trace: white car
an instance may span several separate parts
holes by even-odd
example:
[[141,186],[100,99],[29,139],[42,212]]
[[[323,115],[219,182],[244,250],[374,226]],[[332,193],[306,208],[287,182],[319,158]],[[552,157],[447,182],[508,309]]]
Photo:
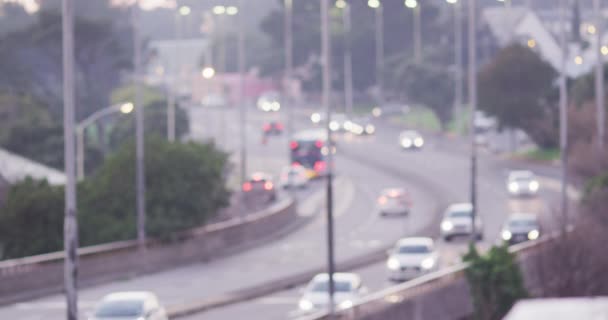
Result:
[[400,133],[399,139],[399,143],[402,149],[409,150],[415,150],[420,149],[424,146],[425,142],[421,134],[416,131],[412,130],[407,130]]
[[134,291],[132,292],[119,292],[106,295],[96,307],[90,320],[168,320],[165,309],[160,304],[158,299],[154,293],[142,291]]
[[535,175],[530,171],[520,170],[515,171],[511,171],[508,176],[507,181],[507,189],[510,195],[515,196],[535,196],[538,192],[540,188],[540,184]]
[[[363,287],[360,277],[356,274],[352,273],[333,273],[334,293],[334,303],[336,308],[341,309],[348,309],[367,292],[367,288]],[[329,302],[329,279],[328,274],[322,273],[315,276],[309,283],[305,289],[304,293],[298,304],[300,311],[305,312],[310,312],[327,309]]]
[[280,175],[280,179],[281,187],[285,189],[290,187],[299,188],[303,188],[307,187],[308,181],[308,174],[306,169],[302,166],[292,166],[288,167],[284,167]]
[[331,120],[329,124],[330,130],[335,132],[340,131],[347,131],[348,123],[350,123],[347,118],[345,114],[342,114],[338,113],[333,115],[332,114]]
[[398,188],[391,188],[383,190],[381,194],[378,198],[376,208],[377,212],[382,216],[391,215],[405,215],[409,213],[411,208],[411,202],[410,198],[408,194],[404,189]]
[[[444,215],[440,225],[441,234],[445,241],[451,241],[452,238],[456,236],[470,236],[473,230],[472,217],[472,205],[469,203],[457,203],[459,204],[454,204],[448,207],[444,213]],[[483,225],[478,211],[475,217],[475,232],[477,239],[483,239]]]
[[281,109],[280,97],[279,93],[271,91],[272,92],[267,92],[263,94],[258,98],[257,105],[258,109],[265,112],[277,112]]
[[393,249],[389,251],[389,256],[387,264],[389,279],[393,281],[405,281],[420,276],[438,269],[439,261],[439,254],[435,248],[433,239],[424,237],[406,238],[399,240]]

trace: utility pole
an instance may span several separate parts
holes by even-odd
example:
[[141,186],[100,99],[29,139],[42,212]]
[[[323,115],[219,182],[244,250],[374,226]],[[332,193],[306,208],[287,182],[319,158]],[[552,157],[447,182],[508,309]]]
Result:
[[144,255],[146,248],[146,235],[145,228],[146,222],[145,191],[145,164],[144,141],[144,111],[141,94],[141,83],[142,79],[141,68],[141,60],[142,52],[139,25],[139,6],[137,2],[131,8],[133,30],[134,52],[134,77],[135,99],[134,99],[136,134],[136,196],[137,218],[137,242],[140,254]]
[[604,74],[603,69],[604,68],[603,55],[601,51],[602,46],[603,24],[601,9],[603,9],[601,5],[601,0],[594,0],[594,10],[596,17],[596,46],[595,51],[596,55],[595,78],[595,92],[597,115],[597,132],[598,148],[600,151],[604,151],[605,137],[605,123],[606,119],[605,110]]
[[[290,143],[294,133],[294,123],[293,119],[294,115],[294,109],[293,100],[291,94],[291,88],[293,72],[293,0],[284,0],[284,33],[285,39],[284,46],[285,72],[283,84],[283,96],[287,110],[287,150],[290,150]],[[293,190],[293,178],[291,174],[288,174],[288,184],[291,190]],[[288,154],[288,165],[291,166],[291,160]]]
[[421,3],[417,3],[417,5],[413,8],[414,12],[414,39],[415,59],[416,63],[421,63],[422,55],[422,39],[421,31],[422,33],[421,18]]
[[455,120],[460,115],[463,99],[463,53],[462,55],[463,47],[463,37],[462,14],[462,7],[461,0],[458,0],[453,3],[454,7],[454,27],[455,35],[454,33],[455,43],[455,63],[456,67],[455,74],[455,95],[453,117]]
[[344,85],[345,101],[346,113],[349,118],[352,118],[353,112],[353,81],[352,58],[351,23],[351,12],[350,3],[347,3],[343,10],[344,38],[345,47],[344,54]]
[[330,316],[333,317],[334,311],[334,294],[335,290],[334,281],[335,264],[334,260],[333,207],[333,174],[334,166],[332,153],[333,145],[332,132],[329,125],[331,121],[331,49],[329,30],[329,0],[321,0],[321,17],[322,37],[321,41],[323,68],[323,93],[322,97],[324,106],[326,109],[326,124],[328,153],[327,160],[327,215],[328,268],[329,310]]
[[[246,80],[246,72],[245,39],[245,19],[239,19],[240,23],[238,34],[238,54],[239,84],[238,100],[240,105],[240,144],[241,186],[245,183],[247,175],[247,132],[246,128],[247,120],[247,110],[245,94]],[[244,12],[245,1],[239,0],[239,11]]]
[[74,135],[75,109],[74,64],[74,5],[73,0],[62,0],[62,11],[63,19],[62,23],[63,69],[64,126],[64,149],[66,184],[65,189],[64,243],[64,287],[66,295],[67,313],[67,320],[78,320],[77,291],[78,261],[77,249],[78,245],[78,230],[76,198],[75,155],[75,139]]
[[470,111],[470,138],[471,147],[470,188],[470,200],[472,207],[472,213],[471,218],[472,222],[471,231],[471,243],[475,243],[477,238],[476,222],[477,208],[477,150],[475,126],[475,115],[477,107],[477,56],[476,51],[477,47],[476,42],[476,0],[468,0],[468,11],[469,15],[468,34],[469,41],[468,45],[469,63],[469,77],[468,81],[469,87]]
[[[220,38],[220,42],[219,51],[220,51],[219,58],[218,72],[221,76],[220,81],[220,86],[221,96],[224,96],[226,72],[226,50],[225,17],[224,19],[225,14],[217,16],[219,21],[218,26]],[[220,111],[220,134],[219,139],[220,143],[224,144],[224,148],[228,149],[227,143],[226,130],[226,107],[228,106],[223,106]]]
[[567,31],[566,26],[568,22],[567,14],[568,0],[561,0],[559,4],[560,6],[560,30],[561,62],[559,85],[559,97],[560,119],[560,144],[562,173],[561,190],[561,207],[564,230],[568,223],[568,199],[567,195],[568,175],[567,165],[568,163],[568,127],[567,106],[568,102],[567,83],[567,78],[566,71],[568,55],[568,45],[566,35]]
[[376,26],[376,65],[378,93],[379,101],[381,106],[384,102],[384,40],[384,36],[383,7],[381,3],[376,9],[376,20],[375,18]]

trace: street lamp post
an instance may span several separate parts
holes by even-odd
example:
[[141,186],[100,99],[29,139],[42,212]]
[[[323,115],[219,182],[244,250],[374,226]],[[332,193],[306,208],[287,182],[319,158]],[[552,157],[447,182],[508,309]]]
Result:
[[421,9],[420,5],[417,0],[405,0],[405,6],[413,10],[413,23],[414,53],[415,60],[418,64],[421,62],[422,54],[421,24]]
[[66,180],[65,193],[64,238],[64,288],[66,296],[66,314],[67,320],[78,320],[77,291],[78,258],[77,254],[78,242],[78,232],[76,198],[76,189],[74,151],[74,117],[75,113],[74,58],[74,0],[63,0],[62,5],[62,40],[64,116],[64,151]]
[[567,195],[568,173],[567,167],[568,161],[568,129],[567,106],[568,102],[567,83],[567,78],[566,71],[568,55],[568,47],[566,35],[566,26],[568,22],[567,14],[568,6],[568,0],[561,0],[559,4],[560,16],[560,40],[561,62],[559,82],[560,131],[560,142],[561,164],[562,175],[561,188],[561,210],[563,221],[562,223],[564,230],[568,223],[568,199]]
[[98,120],[110,114],[119,112],[125,114],[131,113],[134,108],[133,103],[126,103],[113,105],[97,111],[76,125],[76,136],[77,174],[78,181],[83,181],[85,174],[85,168],[84,164],[85,160],[84,143],[84,133],[87,128]]
[[378,99],[380,104],[384,103],[384,83],[383,79],[384,73],[384,35],[383,8],[380,0],[368,0],[368,6],[375,9],[375,22],[376,26],[375,28],[376,65],[376,79],[378,90]]
[[334,237],[333,230],[334,226],[333,215],[333,173],[334,167],[332,151],[333,145],[332,132],[330,128],[331,118],[331,47],[329,31],[329,0],[321,0],[321,24],[322,30],[321,43],[321,47],[323,66],[323,87],[323,104],[326,109],[326,127],[328,152],[327,175],[327,199],[326,203],[327,207],[327,217],[328,267],[328,275],[329,313],[333,318],[334,308],[334,294],[335,290],[334,277],[335,268],[334,255]]
[[[241,185],[245,183],[247,175],[247,148],[246,135],[247,111],[245,94],[246,84],[246,67],[245,44],[245,19],[240,19],[240,24],[238,34],[238,61],[239,81],[238,98],[240,110],[240,149],[241,181]],[[239,6],[242,10],[245,4],[244,0],[239,0]],[[239,10],[234,7],[236,11]]]
[[[172,72],[173,80],[173,84],[177,83],[176,88],[181,88],[183,81],[183,68],[181,56],[181,50],[177,41],[182,40],[183,36],[183,28],[182,19],[191,14],[191,8],[187,6],[180,6],[175,15],[174,26],[174,30],[176,42],[174,47],[176,55],[177,65],[176,72]],[[176,135],[176,128],[175,107],[176,109],[175,95],[171,87],[169,85],[167,89],[168,96],[167,115],[167,136],[169,141],[171,142],[175,141]]]
[[456,119],[460,114],[463,98],[463,65],[462,44],[463,40],[462,33],[462,5],[460,0],[445,0],[449,3],[453,5],[454,11],[454,21],[455,65],[456,69],[454,74],[455,80],[455,87],[453,118]]
[[344,29],[344,83],[345,105],[346,113],[351,119],[353,111],[353,85],[352,56],[351,33],[351,11],[350,4],[343,0],[338,0],[336,3],[336,7],[342,9],[342,13]]
[[595,83],[597,119],[597,133],[598,147],[600,151],[604,151],[605,137],[605,101],[604,78],[604,74],[603,70],[604,66],[603,59],[603,55],[601,51],[603,30],[602,11],[601,0],[593,0],[595,16],[595,26],[596,46],[595,51],[596,55],[595,78]]
[[[283,94],[287,110],[287,143],[290,144],[294,131],[294,100],[291,95],[293,70],[293,0],[284,0],[284,34],[285,38],[284,47],[285,69],[285,74],[283,86]],[[293,178],[291,174],[288,174],[287,177],[289,186],[293,194]],[[291,160],[288,155],[288,165],[291,165]]]
[[476,51],[477,47],[476,42],[476,0],[468,0],[468,11],[469,15],[468,34],[469,73],[469,77],[468,81],[469,87],[470,113],[470,140],[471,146],[470,199],[472,207],[471,221],[472,223],[471,242],[475,243],[477,236],[476,224],[477,206],[477,149],[475,129],[475,115],[477,107],[477,56]]

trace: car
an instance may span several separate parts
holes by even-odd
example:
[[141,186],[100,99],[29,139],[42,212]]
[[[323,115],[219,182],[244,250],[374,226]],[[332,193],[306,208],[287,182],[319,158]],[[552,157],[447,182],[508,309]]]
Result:
[[358,118],[346,122],[344,126],[346,130],[353,134],[358,135],[373,135],[376,129],[374,125],[372,124],[370,119],[366,118]]
[[422,136],[419,132],[412,130],[407,130],[400,133],[399,139],[399,143],[402,149],[407,150],[415,150],[420,149],[424,146],[425,142]]
[[293,166],[284,167],[280,175],[280,181],[282,188],[286,189],[289,188],[306,188],[308,183],[308,171],[303,166],[299,165],[291,165]]
[[330,130],[334,132],[345,131],[347,130],[346,125],[348,123],[348,119],[346,115],[341,113],[337,113],[333,115],[332,116],[329,125]]
[[266,173],[261,172],[257,172],[252,174],[250,178],[242,184],[242,190],[246,201],[253,201],[265,203],[274,201],[276,198],[276,190],[275,190],[272,176]]
[[[334,305],[339,309],[347,309],[353,306],[363,295],[367,293],[367,289],[362,284],[360,276],[354,273],[333,273],[334,293]],[[298,303],[299,310],[306,313],[327,309],[329,304],[329,277],[327,273],[323,273],[315,275],[304,290],[303,296]]]
[[315,113],[311,114],[310,119],[313,124],[317,125],[321,123],[325,122],[325,117],[323,113],[319,112],[313,112]]
[[377,211],[381,216],[392,215],[404,215],[408,214],[411,208],[411,201],[408,193],[404,189],[400,188],[390,188],[382,191],[380,195],[377,200]]
[[139,291],[131,292],[119,292],[108,294],[98,303],[89,319],[92,320],[168,320],[166,312],[159,302],[157,297],[153,292]]
[[280,98],[280,94],[274,91],[264,92],[258,99],[257,104],[258,109],[265,112],[278,112],[281,107]]
[[221,95],[215,94],[209,94],[202,98],[201,103],[202,107],[214,108],[218,108],[226,106],[227,104],[225,97]]
[[[454,236],[470,236],[472,232],[472,212],[473,206],[469,203],[459,203],[450,205],[445,211],[440,226],[442,238],[449,243]],[[475,219],[475,231],[477,239],[481,240],[483,237],[483,223],[478,213]]]
[[540,188],[540,184],[538,180],[535,175],[531,171],[523,170],[518,170],[509,172],[506,183],[508,191],[511,196],[521,197],[528,196],[534,196],[538,193]]
[[510,215],[504,224],[501,231],[501,239],[509,244],[515,244],[531,240],[535,240],[539,238],[541,234],[540,225],[537,217],[535,214],[525,213],[516,213]]
[[272,122],[265,123],[263,126],[263,133],[266,135],[281,135],[284,129],[284,127],[282,123],[277,121],[270,121]]
[[439,254],[435,247],[433,239],[426,237],[413,237],[411,238],[405,238],[398,241],[393,249],[389,250],[389,256],[387,262],[388,275],[390,281],[405,281],[420,276],[438,269],[439,261]]

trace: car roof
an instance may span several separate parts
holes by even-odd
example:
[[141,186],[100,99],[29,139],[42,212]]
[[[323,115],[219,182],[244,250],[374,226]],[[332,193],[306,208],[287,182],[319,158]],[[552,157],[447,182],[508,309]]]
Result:
[[[359,283],[361,280],[359,275],[354,273],[342,273],[338,272],[333,274],[334,281],[344,281],[354,283]],[[322,273],[315,275],[315,276],[312,281],[315,282],[328,281],[328,274],[326,273]]]
[[383,189],[382,192],[383,195],[388,194],[395,193],[399,193],[404,194],[405,192],[406,194],[405,189],[401,188],[385,188],[387,189]]
[[107,301],[128,300],[145,300],[156,297],[153,293],[145,291],[128,291],[126,292],[117,292],[106,295],[103,299],[103,301]]
[[270,180],[272,179],[272,176],[269,174],[262,172],[256,172],[252,174],[251,175],[249,179],[251,181]]
[[534,177],[534,173],[530,171],[526,170],[516,170],[509,172],[509,177],[510,179],[521,178],[529,178]]
[[401,136],[408,135],[408,136],[412,136],[417,135],[415,136],[420,136],[420,133],[414,130],[405,130],[400,133]]
[[532,220],[537,221],[538,219],[537,215],[530,213],[513,213],[509,215],[508,220],[509,221],[528,220]]
[[420,245],[431,246],[434,244],[434,240],[432,238],[426,237],[408,237],[410,238],[405,238],[401,239],[397,242],[397,246],[402,247],[400,246],[415,245]]
[[470,211],[472,210],[472,206],[471,203],[456,203],[451,205],[447,208],[446,212],[461,211]]

